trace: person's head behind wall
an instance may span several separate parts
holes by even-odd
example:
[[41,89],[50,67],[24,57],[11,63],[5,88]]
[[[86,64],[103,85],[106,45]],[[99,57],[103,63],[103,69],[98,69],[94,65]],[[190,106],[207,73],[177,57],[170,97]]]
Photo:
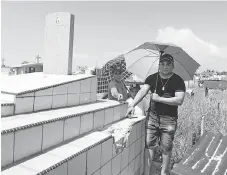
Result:
[[123,71],[122,72],[122,67],[119,65],[115,65],[114,67],[113,65],[112,72],[114,80],[118,81],[118,83],[121,79],[121,75]]
[[132,98],[135,98],[136,94],[138,93],[140,89],[140,85],[138,84],[132,84],[131,86],[130,84],[129,92],[130,90],[130,94]]
[[174,61],[173,57],[169,54],[164,54],[160,57],[159,64],[159,70],[162,74],[167,75],[172,73],[174,68]]

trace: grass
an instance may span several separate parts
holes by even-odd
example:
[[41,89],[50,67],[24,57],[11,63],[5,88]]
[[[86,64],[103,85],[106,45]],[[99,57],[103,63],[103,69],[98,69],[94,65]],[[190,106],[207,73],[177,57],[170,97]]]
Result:
[[201,130],[201,125],[202,117],[204,117],[204,124],[203,131],[206,132],[222,133],[223,135],[227,135],[227,90],[223,91],[217,90],[209,90],[209,94],[208,97],[205,97],[205,93],[203,89],[196,88],[194,97],[190,97],[189,95],[186,95],[183,105],[179,107],[178,129],[177,129],[174,142],[173,158],[173,162],[179,162],[187,154],[187,150],[200,138]]

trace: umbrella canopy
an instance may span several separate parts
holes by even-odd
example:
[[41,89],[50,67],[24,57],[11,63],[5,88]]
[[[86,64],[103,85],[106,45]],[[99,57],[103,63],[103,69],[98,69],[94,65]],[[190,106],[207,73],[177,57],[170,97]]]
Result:
[[175,45],[171,44],[152,42],[147,42],[124,54],[124,55],[126,63],[126,70],[136,75],[144,80],[150,75],[157,72],[158,70],[159,59],[161,54],[169,54],[173,56],[174,60],[174,67],[173,72],[179,75],[185,81],[192,80],[196,71],[200,65],[199,63],[198,63],[181,48]]
[[117,65],[118,66],[120,65],[122,69],[122,80],[127,79],[131,74],[130,72],[126,71],[126,65],[125,58],[121,55],[116,58],[109,61],[103,66],[103,68],[96,70],[96,74],[98,82],[97,92],[100,93],[108,92],[108,86],[109,82],[113,79],[113,75],[112,73],[113,67]]

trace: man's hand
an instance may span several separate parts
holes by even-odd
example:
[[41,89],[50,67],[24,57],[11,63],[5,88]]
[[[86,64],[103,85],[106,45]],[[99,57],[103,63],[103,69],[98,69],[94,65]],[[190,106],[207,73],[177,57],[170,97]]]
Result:
[[117,96],[118,100],[118,101],[123,100],[123,95],[122,94],[118,94],[118,98]]
[[160,97],[157,93],[153,93],[151,98],[153,98],[151,99],[155,102],[159,102],[160,98]]
[[126,113],[126,117],[132,118],[131,117],[133,114],[134,116],[135,108],[133,106],[129,106]]

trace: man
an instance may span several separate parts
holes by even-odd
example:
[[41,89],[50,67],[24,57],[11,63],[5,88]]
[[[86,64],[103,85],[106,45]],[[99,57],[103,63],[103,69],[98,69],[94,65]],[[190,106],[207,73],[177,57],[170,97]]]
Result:
[[146,123],[145,162],[145,175],[149,175],[150,171],[151,161],[153,160],[155,147],[156,149],[160,144],[162,151],[163,162],[162,166],[161,175],[167,175],[169,170],[169,165],[172,153],[172,151],[174,136],[177,126],[178,110],[178,106],[182,104],[184,99],[186,87],[182,78],[173,72],[174,66],[174,60],[172,56],[168,54],[165,54],[160,57],[159,64],[159,72],[151,75],[146,78],[145,83],[141,90],[138,93],[133,101],[129,107],[127,111],[127,115],[134,111],[134,107],[139,103],[150,90],[152,93],[150,103],[150,105],[147,116]]
[[[145,97],[141,102],[136,105],[138,106],[135,106],[135,110],[134,114],[137,115],[146,115],[146,111],[148,110],[149,104],[148,97]],[[129,104],[130,105],[133,101],[133,100],[139,91],[140,89],[140,85],[138,84],[132,84],[129,89],[129,92],[131,97],[127,99],[127,101]]]
[[123,80],[121,80],[121,75],[123,71],[122,70],[121,66],[119,66],[115,65],[112,70],[113,76],[113,80],[109,83],[108,88],[108,98],[109,100],[126,101],[128,97],[128,95],[126,87],[123,82]]

